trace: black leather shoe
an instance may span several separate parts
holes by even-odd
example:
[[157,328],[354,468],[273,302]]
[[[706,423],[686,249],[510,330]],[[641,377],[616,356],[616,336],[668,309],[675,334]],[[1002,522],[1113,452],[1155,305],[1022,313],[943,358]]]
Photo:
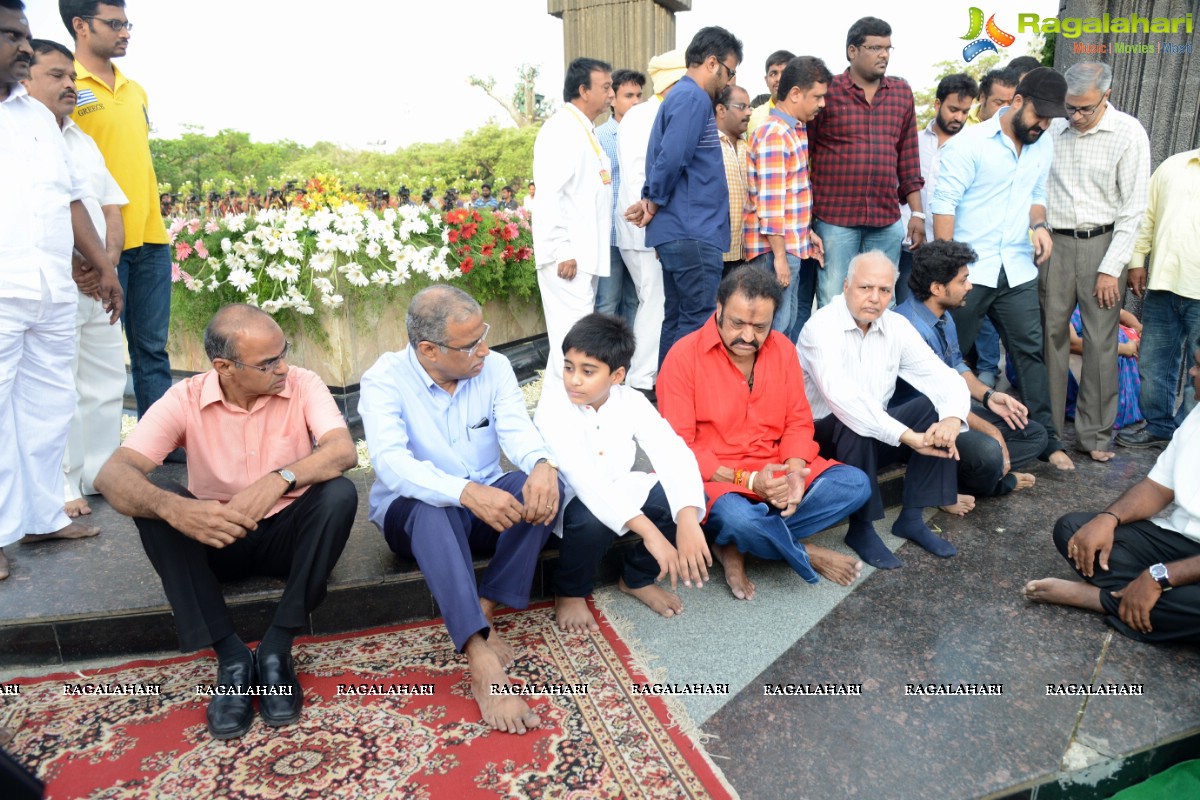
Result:
[[256,658],[260,691],[260,713],[264,722],[271,726],[282,726],[292,724],[299,720],[303,703],[303,693],[295,672],[291,654],[270,653],[260,655],[256,653]]
[[253,660],[236,662],[219,667],[217,678],[217,692],[209,703],[206,714],[208,731],[213,738],[223,740],[241,737],[249,730],[254,717],[252,689],[257,685]]
[[1130,432],[1121,431],[1117,434],[1116,441],[1120,446],[1131,448],[1142,448],[1162,446],[1169,444],[1171,440],[1153,435],[1144,428],[1139,430]]

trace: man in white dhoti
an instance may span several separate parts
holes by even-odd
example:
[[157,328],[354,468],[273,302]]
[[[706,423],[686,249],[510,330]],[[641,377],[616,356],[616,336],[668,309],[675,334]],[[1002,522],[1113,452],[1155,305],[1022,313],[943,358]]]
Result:
[[[120,444],[121,417],[126,381],[124,343],[119,327],[111,325],[101,303],[93,296],[99,279],[96,272],[87,267],[78,293],[75,329],[76,354],[73,365],[76,393],[76,409],[71,422],[63,468],[65,474],[64,509],[71,519],[92,513],[84,496],[97,493],[92,485],[95,475]],[[70,119],[76,104],[74,55],[66,47],[48,40],[36,39],[32,43],[34,57],[29,80],[21,81],[30,95],[50,109],[63,133],[72,162],[86,182],[84,206],[114,264],[120,259],[124,240],[124,227],[120,210],[128,201],[109,171],[95,142]],[[86,531],[99,533],[99,527],[85,526]]]
[[614,98],[610,65],[591,58],[576,58],[568,67],[564,87],[564,106],[542,126],[534,143],[533,175],[539,190],[532,211],[533,248],[549,343],[548,373],[561,379],[563,365],[562,340],[574,323],[594,310],[597,280],[610,272],[611,198],[611,165],[596,136],[593,121],[608,108]]
[[[78,530],[63,511],[63,477],[61,469],[66,437],[75,402],[71,367],[78,294],[71,267],[72,242],[97,273],[97,292],[115,323],[123,305],[117,273],[83,206],[84,181],[73,172],[63,137],[46,107],[31,98],[18,81],[28,78],[33,56],[28,25],[21,0],[0,0],[0,175],[4,175],[4,191],[0,192],[0,454],[0,548],[25,537],[69,536]],[[9,562],[0,550],[0,580],[9,575]]]

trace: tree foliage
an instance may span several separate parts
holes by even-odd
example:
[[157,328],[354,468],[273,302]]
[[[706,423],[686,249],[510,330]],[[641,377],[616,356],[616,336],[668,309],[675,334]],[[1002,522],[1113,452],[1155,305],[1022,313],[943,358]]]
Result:
[[416,197],[425,187],[465,189],[487,181],[498,187],[510,182],[518,192],[532,176],[533,145],[540,125],[514,128],[488,124],[454,141],[415,144],[389,153],[349,149],[324,141],[308,147],[289,141],[266,143],[253,142],[247,133],[227,129],[211,136],[193,128],[177,139],[154,139],[150,141],[158,178],[163,190],[189,193],[230,188],[266,190],[286,179],[304,180],[315,175],[333,175],[349,186],[358,184],[366,189],[384,188],[394,193],[401,184],[408,186]]

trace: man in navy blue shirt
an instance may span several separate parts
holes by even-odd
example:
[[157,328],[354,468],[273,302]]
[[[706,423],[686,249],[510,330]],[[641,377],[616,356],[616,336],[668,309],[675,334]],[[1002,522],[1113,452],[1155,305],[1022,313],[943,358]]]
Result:
[[[913,294],[895,310],[907,318],[939,357],[962,375],[971,393],[972,407],[967,422],[970,430],[959,435],[956,442],[960,457],[958,468],[959,489],[976,496],[1001,496],[1014,490],[1031,487],[1036,482],[1032,474],[1011,472],[1012,468],[1031,462],[1041,454],[1047,442],[1046,428],[1028,417],[1028,409],[1011,395],[993,390],[974,375],[963,360],[953,318],[948,312],[963,305],[972,287],[968,277],[969,267],[978,258],[970,246],[953,240],[939,240],[927,243],[913,253],[913,267],[907,281]],[[973,497],[943,509],[964,515],[973,505]],[[906,385],[898,386],[892,402],[902,402],[910,398],[912,389]]]
[[685,52],[686,73],[663,102],[655,120],[647,150],[645,182],[641,200],[626,211],[626,219],[646,229],[646,246],[655,248],[662,265],[665,296],[665,313],[660,341],[659,364],[675,341],[700,328],[716,308],[716,292],[723,270],[722,254],[730,247],[729,198],[713,102],[734,79],[743,54],[741,42],[727,30],[716,26],[700,29]]

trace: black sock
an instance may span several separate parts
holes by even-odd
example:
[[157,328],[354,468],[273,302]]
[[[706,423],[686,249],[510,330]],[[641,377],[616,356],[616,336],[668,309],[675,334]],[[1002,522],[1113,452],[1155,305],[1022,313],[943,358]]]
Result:
[[257,650],[259,654],[274,653],[290,653],[296,633],[295,629],[286,628],[273,624],[264,635],[258,646]]
[[213,643],[212,647],[216,651],[219,664],[227,664],[242,661],[249,663],[252,657],[251,652],[245,643],[240,639],[236,633],[232,633],[227,636]]

